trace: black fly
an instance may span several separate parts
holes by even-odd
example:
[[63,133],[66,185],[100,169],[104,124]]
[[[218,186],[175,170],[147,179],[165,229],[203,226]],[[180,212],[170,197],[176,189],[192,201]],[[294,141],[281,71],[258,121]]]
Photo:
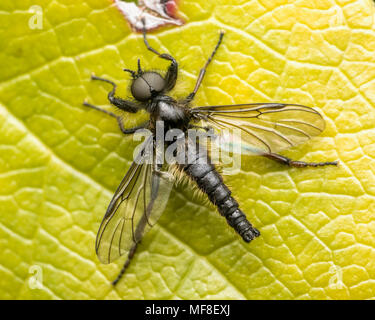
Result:
[[[135,113],[144,108],[150,115],[150,120],[139,126],[132,128],[125,128],[120,117],[110,112],[85,102],[84,105],[103,112],[117,119],[119,127],[124,134],[133,134],[139,129],[146,128],[152,132],[151,136],[145,140],[141,149],[111,200],[98,232],[96,242],[96,250],[99,260],[104,263],[110,263],[127,252],[128,257],[120,273],[113,284],[118,282],[128,266],[142,237],[154,225],[164,209],[171,186],[170,175],[163,165],[156,163],[154,155],[151,161],[146,161],[148,147],[154,148],[156,123],[161,120],[167,129],[178,129],[185,133],[192,128],[213,128],[218,137],[227,129],[241,130],[243,150],[250,150],[252,154],[263,156],[289,166],[297,167],[337,165],[337,161],[331,162],[310,163],[292,160],[277,153],[281,150],[292,147],[307,140],[323,131],[325,124],[321,115],[313,109],[302,105],[274,103],[254,103],[231,105],[191,107],[192,102],[201,84],[208,66],[222,42],[225,33],[221,32],[216,46],[200,72],[193,91],[185,99],[178,101],[165,94],[175,87],[178,73],[178,64],[172,56],[165,53],[161,54],[149,45],[144,28],[143,36],[146,47],[161,58],[170,61],[170,65],[164,77],[155,71],[142,71],[138,58],[138,71],[123,69],[132,76],[131,93],[135,100],[126,100],[115,96],[116,86],[115,82],[92,75],[92,79],[106,82],[114,86],[108,95],[109,102],[124,112]],[[195,182],[199,189],[205,193],[228,223],[247,243],[260,235],[259,231],[249,222],[209,157],[196,143],[184,138],[188,161],[178,165],[179,170]],[[171,142],[163,141],[165,149]]]

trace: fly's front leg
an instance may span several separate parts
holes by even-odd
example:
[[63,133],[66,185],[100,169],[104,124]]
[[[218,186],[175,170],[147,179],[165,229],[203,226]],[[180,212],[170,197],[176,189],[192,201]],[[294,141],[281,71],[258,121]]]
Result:
[[192,93],[191,93],[187,96],[186,101],[189,102],[193,100],[201,84],[205,74],[208,66],[212,60],[220,45],[222,41],[224,34],[223,30],[222,32],[221,30],[219,37],[219,39],[213,51],[210,56],[206,62],[204,66],[200,71],[195,87]]
[[149,122],[148,121],[138,126],[131,128],[126,129],[122,121],[121,117],[111,112],[93,105],[88,103],[85,101],[83,104],[84,106],[89,107],[98,111],[100,111],[112,117],[116,118],[117,121],[121,131],[125,134],[132,134],[136,132],[137,130],[146,128]]
[[159,56],[160,58],[171,61],[171,65],[169,67],[165,78],[166,82],[165,91],[170,91],[175,86],[178,74],[178,64],[176,60],[170,55],[165,53],[160,54],[160,53],[149,45],[146,34],[145,21],[146,20],[142,19],[143,25],[143,36],[144,42],[148,50],[149,50]]
[[331,165],[337,166],[338,165],[338,161],[328,162],[312,162],[296,161],[276,153],[265,153],[261,155],[282,164],[284,164],[293,167],[301,168],[306,167],[315,167]]
[[92,75],[91,78],[93,80],[97,80],[109,83],[113,86],[113,88],[108,94],[108,98],[111,104],[124,111],[131,113],[136,113],[139,109],[138,105],[134,102],[115,97],[115,93],[117,86],[113,81]]

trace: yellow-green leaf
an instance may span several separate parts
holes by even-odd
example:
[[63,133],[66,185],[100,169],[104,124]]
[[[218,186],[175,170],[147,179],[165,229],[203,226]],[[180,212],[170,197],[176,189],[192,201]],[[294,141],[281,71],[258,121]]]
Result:
[[[138,56],[145,68],[165,69],[169,64],[146,50],[140,35],[132,33],[126,21],[110,0],[32,0],[1,0],[0,7],[0,299],[208,299],[212,298],[249,299],[364,299],[375,297],[375,40],[374,4],[369,0],[318,0],[314,1],[270,0],[184,0],[179,2],[179,11],[186,22],[185,26],[164,29],[150,34],[150,42],[158,50],[172,54],[180,64],[180,76],[174,95],[180,98],[191,91],[199,71],[215,44],[220,28],[226,32],[223,44],[209,68],[196,100],[197,105],[277,101],[303,104],[317,108],[326,117],[327,127],[321,136],[284,154],[294,159],[310,161],[340,161],[340,167],[291,169],[267,160],[253,157],[243,158],[241,172],[225,178],[249,219],[263,235],[248,245],[230,230],[224,219],[193,196],[193,191],[180,187],[173,194],[159,224],[146,236],[122,281],[114,289],[110,283],[120,270],[122,261],[109,265],[100,265],[94,251],[95,237],[102,217],[114,191],[130,164],[136,143],[121,134],[114,120],[81,105],[85,99],[95,104],[105,105],[108,85],[89,81],[91,72],[119,82],[119,95],[128,95],[129,76],[122,71],[124,67],[135,69]],[[28,10],[36,4],[41,7],[42,29],[35,28],[38,16]],[[125,122],[129,126],[139,123],[144,116],[126,115]]]

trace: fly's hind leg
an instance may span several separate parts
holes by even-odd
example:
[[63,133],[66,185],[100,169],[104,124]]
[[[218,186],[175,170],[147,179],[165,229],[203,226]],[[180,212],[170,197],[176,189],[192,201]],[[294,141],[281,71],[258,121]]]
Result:
[[[148,223],[149,225],[147,214],[146,212],[145,214],[143,214],[137,226],[136,225],[136,229],[132,235],[134,241],[129,251],[128,256],[120,272],[117,277],[112,283],[112,285],[116,285],[119,282],[129,266],[132,259],[133,258],[136,251],[137,247],[141,240],[144,233],[145,228]],[[155,201],[155,197],[151,196],[152,197],[151,202]]]
[[121,117],[111,112],[101,108],[88,103],[85,101],[83,104],[84,106],[89,107],[98,111],[100,111],[112,117],[116,118],[117,121],[121,131],[125,134],[132,134],[136,132],[137,130],[142,129],[147,127],[148,121],[138,126],[131,128],[126,129],[122,121]]
[[189,127],[189,129],[201,129],[207,132],[213,129],[211,128],[213,127],[207,126],[200,126],[192,124],[190,124]]
[[223,30],[222,32],[221,30],[219,37],[219,39],[215,47],[210,56],[206,62],[204,66],[200,71],[195,87],[192,93],[191,93],[187,96],[186,101],[189,102],[193,100],[201,84],[205,74],[208,66],[212,60],[220,45],[222,41],[224,34]]
[[130,264],[131,260],[133,257],[136,251],[138,243],[134,243],[129,252],[128,255],[127,259],[124,264],[120,272],[116,278],[112,283],[113,287],[114,286],[120,281],[126,270]]
[[277,162],[293,167],[301,168],[306,167],[317,167],[331,165],[337,166],[338,165],[338,161],[328,162],[312,162],[296,161],[276,153],[265,153],[261,155],[263,156]]

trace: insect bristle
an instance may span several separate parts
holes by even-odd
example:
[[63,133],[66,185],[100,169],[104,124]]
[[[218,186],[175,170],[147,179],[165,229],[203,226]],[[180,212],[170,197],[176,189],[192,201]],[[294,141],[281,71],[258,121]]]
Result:
[[[193,198],[195,201],[203,203],[206,206],[213,206],[212,204],[207,197],[207,195],[201,190],[197,187],[194,187],[193,190]],[[195,185],[191,179],[191,185]]]
[[173,164],[175,165],[170,165],[168,169],[168,172],[174,176],[176,180],[175,181],[175,186],[180,187],[186,186],[189,185],[190,181],[189,181],[190,179],[183,171],[181,167],[179,165]]
[[206,206],[208,206],[214,208],[214,207],[207,197],[206,193],[200,189],[198,187],[195,181],[183,172],[183,169],[179,166],[170,166],[171,173],[175,176],[176,180],[175,184],[176,188],[180,188],[184,190],[193,190],[191,191],[193,192],[188,194],[190,195],[192,200],[196,202],[201,203]]
[[184,172],[182,167],[177,165],[171,165],[168,170],[175,178],[175,186],[176,188],[180,188],[184,190],[191,190],[193,191],[191,195],[193,201],[199,202],[205,204],[205,205],[209,205],[211,204],[208,199],[206,195],[203,191],[199,189],[196,183]]

